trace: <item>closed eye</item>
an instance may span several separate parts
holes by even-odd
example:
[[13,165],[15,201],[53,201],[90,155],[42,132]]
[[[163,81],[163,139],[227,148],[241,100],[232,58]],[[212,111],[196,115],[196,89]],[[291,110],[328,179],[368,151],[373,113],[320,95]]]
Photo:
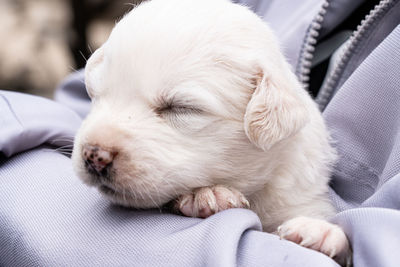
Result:
[[155,108],[155,112],[159,115],[166,115],[171,114],[182,115],[197,114],[202,112],[203,111],[199,108],[191,105],[184,105],[171,102],[169,102],[163,101],[159,107]]
[[200,116],[195,116],[201,114],[202,110],[193,106],[170,105],[165,105],[160,108],[154,110],[159,117],[163,118],[168,124],[177,129],[186,129],[194,124],[192,123]]
[[195,107],[191,106],[167,106],[169,107],[164,107],[160,109],[158,109],[155,111],[159,114],[165,114],[170,113],[179,115],[182,114],[188,114],[201,113],[201,110]]
[[195,99],[190,99],[186,98],[178,99],[176,98],[169,101],[165,101],[169,98],[159,98],[157,102],[157,106],[153,108],[156,114],[166,123],[174,129],[180,131],[185,134],[193,134],[200,131],[210,123],[214,121],[210,115],[212,115],[201,105],[196,105]]

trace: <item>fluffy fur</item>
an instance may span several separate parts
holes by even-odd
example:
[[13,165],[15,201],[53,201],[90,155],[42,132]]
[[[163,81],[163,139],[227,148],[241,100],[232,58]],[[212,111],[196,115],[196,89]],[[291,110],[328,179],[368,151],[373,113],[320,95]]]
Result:
[[[279,49],[278,43],[271,29],[259,18],[244,7],[222,0],[153,0],[142,4],[126,15],[116,26],[107,42],[89,58],[86,70],[86,85],[93,102],[92,109],[77,135],[73,155],[74,166],[81,179],[89,185],[97,186],[111,201],[126,206],[140,208],[156,207],[183,196],[196,196],[200,188],[211,188],[207,206],[222,204],[215,188],[216,184],[229,189],[240,199],[249,201],[251,209],[259,215],[265,231],[274,232],[283,222],[294,219],[280,228],[280,235],[299,244],[307,238],[308,233],[300,233],[311,224],[303,223],[309,219],[327,230],[318,234],[320,228],[314,227],[320,238],[311,245],[303,244],[337,258],[347,254],[349,248],[343,232],[337,227],[319,219],[328,219],[336,213],[328,198],[329,175],[336,156],[329,143],[329,136],[320,113],[307,92],[302,88]],[[116,154],[108,173],[102,176],[87,172],[82,155],[82,147],[88,143]],[[322,242],[332,229],[339,229],[340,242],[334,243],[336,251],[324,251]],[[181,199],[180,206],[182,212],[194,209]],[[294,229],[298,235],[290,239],[289,232]],[[225,205],[223,209],[242,205]],[[236,203],[234,199],[229,198],[228,203]],[[197,216],[199,212],[188,213]]]

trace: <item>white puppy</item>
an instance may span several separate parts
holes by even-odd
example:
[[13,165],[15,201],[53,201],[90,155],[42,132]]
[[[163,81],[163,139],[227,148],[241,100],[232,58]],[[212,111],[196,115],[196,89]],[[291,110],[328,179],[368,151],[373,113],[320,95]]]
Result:
[[89,59],[86,69],[86,85],[93,102],[92,109],[77,135],[73,155],[74,167],[81,179],[88,184],[98,187],[100,191],[114,202],[128,207],[147,208],[161,206],[177,198],[177,207],[184,215],[205,217],[229,207],[249,207],[259,215],[265,231],[272,232],[277,231],[281,237],[322,252],[344,264],[349,253],[348,241],[340,228],[325,221],[334,215],[335,211],[327,196],[330,171],[336,155],[329,143],[329,137],[320,113],[309,95],[300,85],[280,51],[275,36],[264,22],[248,9],[225,0],[153,0],[142,4],[129,13],[117,24],[107,42]]

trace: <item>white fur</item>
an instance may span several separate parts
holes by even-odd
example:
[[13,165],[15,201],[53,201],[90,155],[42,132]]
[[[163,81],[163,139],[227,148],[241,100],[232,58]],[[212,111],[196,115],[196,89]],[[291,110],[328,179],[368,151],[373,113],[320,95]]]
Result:
[[[327,196],[329,177],[335,154],[329,143],[329,136],[317,107],[299,83],[283,56],[273,32],[261,19],[244,7],[222,0],[153,0],[142,4],[129,13],[116,25],[108,41],[89,59],[86,70],[86,84],[93,101],[92,109],[77,135],[73,155],[74,166],[80,177],[88,184],[99,186],[100,182],[86,172],[82,158],[82,145],[89,144],[119,152],[112,165],[112,180],[100,181],[117,192],[113,195],[106,195],[114,202],[127,206],[145,208],[160,206],[171,200],[190,193],[197,188],[221,185],[237,189],[249,200],[252,209],[260,216],[265,231],[272,232],[285,221],[301,215],[325,220],[336,213]],[[165,101],[180,107],[172,112],[159,111]]]

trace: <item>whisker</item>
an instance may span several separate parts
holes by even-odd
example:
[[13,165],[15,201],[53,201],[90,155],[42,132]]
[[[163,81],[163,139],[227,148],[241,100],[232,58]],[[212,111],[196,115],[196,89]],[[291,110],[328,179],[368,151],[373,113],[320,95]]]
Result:
[[181,194],[178,193],[175,188],[168,180],[164,180],[164,183],[165,181],[168,185],[173,191],[176,197],[179,197]]
[[88,50],[89,50],[92,55],[93,53],[93,52],[90,46],[90,44],[88,44]]
[[125,193],[125,189],[123,186],[122,191],[122,197],[125,204],[127,204],[127,201]]
[[148,181],[149,185],[153,187],[157,192],[158,200],[160,204],[161,202],[161,194],[157,186],[155,186],[155,184],[150,181],[149,182]]
[[136,192],[141,196],[139,197],[143,200],[145,200],[144,196],[141,191],[142,191],[141,188]]
[[79,52],[81,55],[85,60],[87,63],[87,59],[84,55],[82,51],[79,51]]
[[151,194],[146,185],[150,185],[149,184],[148,182],[144,182],[146,183],[144,187],[142,187],[144,190],[146,194],[150,199],[155,206],[155,207],[159,208],[159,206],[156,202],[152,197]]
[[[96,168],[91,168],[97,173],[97,175],[101,177],[101,175],[98,170],[94,169]],[[85,163],[89,165],[90,165],[89,161],[86,159],[84,159]]]
[[72,144],[74,141],[74,139],[55,139],[50,141],[52,142],[50,143],[61,142],[67,142],[69,146],[70,145],[74,145]]
[[67,141],[68,142],[73,142],[74,140],[74,138],[68,139],[69,138],[60,139],[62,138],[58,139],[52,139],[51,142],[61,142],[59,141],[63,142]]
[[49,151],[61,153],[68,154],[72,155],[72,149],[66,150],[68,149],[49,149]]
[[61,153],[65,154],[69,154],[72,155],[72,151],[66,150],[59,150],[49,149],[46,151]]
[[59,153],[68,157],[71,157],[72,156],[72,152],[60,150],[50,149],[43,149],[43,151],[48,152],[54,152]]
[[130,194],[133,194],[133,198],[136,199],[137,199],[136,193],[135,192],[130,184],[128,184],[128,185],[130,189]]
[[[71,66],[69,66],[69,70],[70,68],[74,73],[78,73],[79,75],[80,71],[76,69]],[[84,85],[85,85],[85,82],[83,80],[79,79],[78,82]]]
[[58,138],[60,139],[54,139],[49,142],[49,143],[53,144],[57,142],[65,142],[72,143],[74,142],[74,138],[69,139],[67,138],[63,138],[65,139]]
[[55,148],[57,149],[69,149],[75,147],[72,145],[65,145],[63,146]]
[[79,73],[79,71],[73,67],[72,66],[68,66],[70,70],[72,70],[74,72]]
[[151,194],[149,190],[148,189],[147,187],[146,190],[145,190],[147,194],[156,207],[157,208],[161,211],[160,207],[159,206],[151,196]]

